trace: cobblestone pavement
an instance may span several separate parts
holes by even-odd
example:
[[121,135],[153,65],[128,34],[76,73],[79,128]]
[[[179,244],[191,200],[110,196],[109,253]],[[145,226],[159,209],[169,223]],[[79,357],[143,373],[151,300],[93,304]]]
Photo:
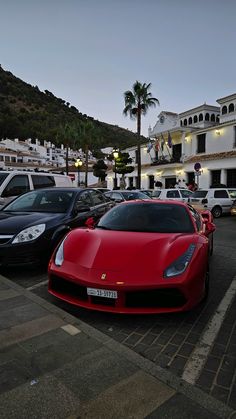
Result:
[[[236,217],[224,217],[216,221],[218,228],[215,235],[215,243],[214,254],[211,261],[211,277],[210,296],[207,303],[199,305],[195,310],[185,313],[166,315],[134,316],[117,315],[83,310],[59,301],[47,293],[47,284],[33,290],[35,294],[50,301],[89,324],[158,365],[181,377],[183,373],[185,366],[199,342],[201,336],[206,326],[214,313],[236,274],[236,244],[235,235]],[[236,403],[236,298],[229,309],[202,371],[196,383],[201,389],[235,409]],[[35,283],[47,280],[45,272],[40,274],[20,272],[14,274],[9,270],[2,274],[11,279],[15,278],[21,286],[28,287]]]

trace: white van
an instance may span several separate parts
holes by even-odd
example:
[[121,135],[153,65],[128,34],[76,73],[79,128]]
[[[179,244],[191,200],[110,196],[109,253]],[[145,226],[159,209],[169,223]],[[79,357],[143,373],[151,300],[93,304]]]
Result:
[[70,177],[66,175],[47,172],[43,172],[23,171],[0,171],[0,206],[4,205],[11,200],[17,196],[25,192],[36,189],[48,187],[72,187],[73,185],[72,181]]

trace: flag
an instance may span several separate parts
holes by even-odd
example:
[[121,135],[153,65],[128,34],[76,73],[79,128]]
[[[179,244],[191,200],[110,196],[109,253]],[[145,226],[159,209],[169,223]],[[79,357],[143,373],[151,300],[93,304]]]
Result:
[[165,140],[163,136],[163,134],[161,134],[161,150],[163,151],[164,146],[165,144]]
[[147,153],[151,153],[150,152],[153,147],[153,145],[150,141],[147,146]]
[[168,145],[170,149],[172,146],[172,139],[169,131],[168,134]]
[[159,139],[157,138],[155,142],[155,151],[159,151],[160,146],[159,143]]

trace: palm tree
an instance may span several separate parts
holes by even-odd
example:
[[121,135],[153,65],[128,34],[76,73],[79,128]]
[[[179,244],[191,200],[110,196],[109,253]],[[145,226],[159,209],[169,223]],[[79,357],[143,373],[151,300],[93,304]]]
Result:
[[138,179],[137,177],[138,182],[137,187],[140,188],[141,186],[141,148],[140,144],[141,126],[141,115],[146,115],[149,108],[154,107],[158,104],[159,106],[159,99],[152,97],[152,94],[148,91],[151,87],[151,83],[148,84],[144,83],[143,84],[138,81],[136,81],[133,86],[133,91],[129,90],[124,93],[125,107],[123,112],[126,117],[128,113],[131,119],[137,119],[137,134],[138,138],[137,151],[137,155]]

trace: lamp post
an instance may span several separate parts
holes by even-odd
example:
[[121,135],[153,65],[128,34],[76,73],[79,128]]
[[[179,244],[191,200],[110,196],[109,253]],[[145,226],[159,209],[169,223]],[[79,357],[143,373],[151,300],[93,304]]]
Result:
[[116,164],[116,160],[119,156],[119,152],[118,149],[114,148],[112,153],[114,158],[115,166],[114,164],[115,168],[114,166],[115,171],[114,169],[115,177],[114,188],[117,189],[117,177]]
[[75,163],[75,167],[77,168],[78,174],[78,188],[80,185],[80,169],[83,164],[83,161],[82,163],[81,159],[78,158]]

